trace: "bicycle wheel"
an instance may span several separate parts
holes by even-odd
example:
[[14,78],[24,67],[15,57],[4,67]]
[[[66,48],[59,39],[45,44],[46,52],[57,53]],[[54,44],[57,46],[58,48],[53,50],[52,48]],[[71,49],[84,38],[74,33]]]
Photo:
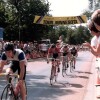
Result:
[[56,78],[57,78],[56,75],[56,67],[52,67],[51,71],[50,80],[50,84],[53,85],[53,83],[57,81]]
[[74,69],[73,65],[73,61],[71,61],[70,64],[70,70],[71,74]]
[[9,83],[8,85],[6,85],[1,95],[1,100],[17,100],[14,94],[14,93],[13,89],[10,85]]
[[66,72],[67,68],[66,70],[66,64],[67,63],[63,62],[62,67],[62,74],[63,78],[65,73],[67,76]]

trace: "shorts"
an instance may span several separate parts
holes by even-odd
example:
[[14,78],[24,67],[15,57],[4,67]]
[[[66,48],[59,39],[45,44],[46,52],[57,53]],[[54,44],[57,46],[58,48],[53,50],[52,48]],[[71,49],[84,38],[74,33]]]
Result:
[[[11,70],[15,73],[17,71],[18,71],[18,75],[20,75],[20,70],[19,61],[12,61],[11,66],[10,65]],[[26,74],[26,64],[25,67],[25,71],[24,75],[23,80],[25,80]]]
[[54,59],[58,58],[58,53],[53,53],[53,58],[56,58]]

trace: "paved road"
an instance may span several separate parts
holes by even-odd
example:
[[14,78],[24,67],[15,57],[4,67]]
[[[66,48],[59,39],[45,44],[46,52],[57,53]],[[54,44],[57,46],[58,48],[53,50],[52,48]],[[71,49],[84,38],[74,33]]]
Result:
[[[88,84],[92,74],[93,77],[93,72],[94,72],[92,68],[94,67],[95,58],[93,56],[90,52],[86,51],[87,52],[79,52],[79,56],[77,58],[76,68],[74,73],[68,73],[68,76],[62,77],[62,75],[60,72],[58,77],[58,81],[54,86],[50,86],[49,81],[49,79],[51,66],[50,62],[48,65],[45,60],[46,59],[36,59],[33,61],[28,63],[27,72],[26,80],[27,82],[28,96],[28,100],[74,100],[89,100],[91,99],[86,99],[88,98],[87,93],[88,95]],[[5,80],[2,79],[4,78],[0,78],[0,94],[2,90],[3,89]],[[93,96],[91,100],[95,100]],[[61,68],[61,65],[60,66]]]

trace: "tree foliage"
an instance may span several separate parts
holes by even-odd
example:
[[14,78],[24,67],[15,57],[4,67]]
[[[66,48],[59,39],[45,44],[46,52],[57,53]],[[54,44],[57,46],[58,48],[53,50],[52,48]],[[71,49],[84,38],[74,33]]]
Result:
[[[37,39],[41,38],[42,35],[44,35],[44,31],[46,31],[46,26],[42,25],[37,25],[33,24],[33,22],[35,15],[39,15],[42,16],[46,15],[49,10],[49,4],[46,3],[41,1],[42,0],[7,0],[7,2],[5,2],[5,10],[4,14],[6,15],[6,19],[7,23],[9,23],[5,29],[4,39],[15,40],[21,38],[20,39],[24,41],[28,40],[26,41],[31,41],[35,39],[37,40]],[[26,38],[27,36],[27,40]],[[20,34],[20,37],[19,36]]]

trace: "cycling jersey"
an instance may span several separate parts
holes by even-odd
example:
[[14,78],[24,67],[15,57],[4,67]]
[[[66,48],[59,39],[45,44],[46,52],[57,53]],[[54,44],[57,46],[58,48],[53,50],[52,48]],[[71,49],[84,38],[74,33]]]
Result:
[[67,56],[69,52],[69,49],[66,49],[62,48],[60,52],[62,52],[63,57],[64,56]]
[[27,61],[25,57],[25,55],[23,51],[19,49],[15,49],[14,52],[14,57],[12,58],[7,57],[5,52],[3,52],[1,59],[1,60],[5,60],[4,61],[6,60],[17,61],[21,62],[19,61],[25,61],[26,64],[27,62]]
[[51,49],[51,47],[48,51],[48,53],[52,54],[52,57],[56,59],[59,55],[58,55],[60,52],[59,48]]
[[71,54],[74,56],[76,56],[77,52],[77,50],[75,49],[71,49]]

